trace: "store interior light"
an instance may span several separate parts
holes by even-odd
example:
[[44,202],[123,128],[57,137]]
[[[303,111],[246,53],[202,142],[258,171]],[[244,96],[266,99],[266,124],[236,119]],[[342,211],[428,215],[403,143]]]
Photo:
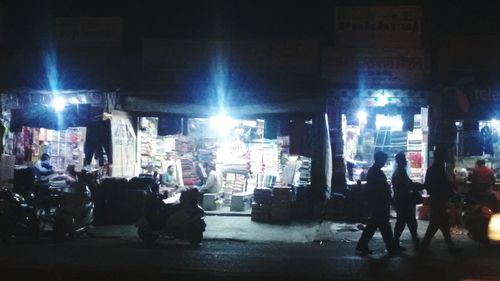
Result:
[[401,116],[389,116],[378,114],[376,116],[375,126],[376,124],[376,129],[378,130],[383,127],[389,128],[392,131],[401,131],[403,127],[403,122]]
[[63,110],[66,105],[66,100],[64,98],[60,97],[55,97],[52,101],[51,105],[54,109],[55,111],[60,112]]
[[216,116],[212,116],[210,119],[210,126],[218,131],[219,133],[224,134],[228,133],[231,128],[235,126],[236,120],[230,118],[224,114],[223,114]]
[[367,123],[367,119],[368,115],[367,112],[363,111],[359,111],[357,114],[357,116],[359,123],[365,124]]
[[492,120],[491,121],[491,126],[494,128],[498,128],[500,125],[500,120],[494,119]]

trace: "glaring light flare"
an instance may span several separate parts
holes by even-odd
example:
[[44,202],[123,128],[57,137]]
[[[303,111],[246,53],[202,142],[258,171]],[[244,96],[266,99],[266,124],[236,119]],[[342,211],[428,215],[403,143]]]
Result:
[[64,108],[66,105],[66,100],[64,98],[60,97],[55,97],[52,101],[52,107],[58,112],[60,112],[65,109]]
[[490,240],[490,241],[498,243],[500,243],[500,214],[496,214],[491,217],[488,228],[488,236]]
[[228,133],[229,130],[236,125],[236,120],[230,118],[223,114],[216,116],[212,116],[210,119],[210,126],[215,129],[220,133],[224,135],[224,134]]
[[365,111],[359,111],[357,114],[358,121],[363,124],[366,124],[367,123],[367,119],[368,115]]

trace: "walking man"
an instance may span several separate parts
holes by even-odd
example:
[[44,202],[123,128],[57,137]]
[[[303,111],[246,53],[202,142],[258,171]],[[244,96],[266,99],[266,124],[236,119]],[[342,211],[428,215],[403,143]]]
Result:
[[436,149],[434,153],[434,161],[431,167],[427,171],[425,179],[425,187],[430,196],[430,221],[424,237],[422,240],[420,250],[422,254],[426,254],[430,253],[428,249],[431,240],[439,228],[442,233],[449,250],[453,254],[457,254],[459,250],[452,241],[450,233],[450,227],[448,217],[446,210],[446,205],[449,199],[453,196],[454,192],[446,174],[445,167],[445,163],[447,158],[446,151],[441,149]]
[[411,234],[415,250],[418,250],[419,246],[419,240],[417,232],[416,207],[416,205],[413,194],[419,191],[415,187],[415,183],[410,179],[406,171],[407,163],[405,153],[401,152],[395,155],[395,160],[397,164],[397,167],[392,176],[392,185],[394,192],[394,203],[397,213],[397,219],[394,230],[395,246],[400,250],[404,250],[404,248],[400,246],[400,238],[405,227],[407,225]]
[[397,253],[397,250],[394,244],[393,235],[389,220],[389,216],[391,200],[391,194],[390,187],[387,182],[387,178],[381,169],[385,164],[388,158],[387,154],[381,151],[377,151],[374,155],[374,163],[368,171],[367,176],[366,193],[369,207],[371,214],[368,222],[356,247],[356,253],[362,255],[371,254],[368,244],[378,227],[381,233],[386,246],[387,251],[391,254]]

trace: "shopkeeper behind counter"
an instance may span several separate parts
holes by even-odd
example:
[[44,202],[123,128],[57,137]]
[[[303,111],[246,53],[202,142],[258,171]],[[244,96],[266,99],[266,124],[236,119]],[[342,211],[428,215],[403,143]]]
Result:
[[177,187],[176,179],[174,174],[175,170],[173,165],[169,165],[166,172],[163,174],[161,179],[161,183],[167,187]]
[[207,164],[206,170],[208,171],[208,177],[205,185],[201,186],[200,193],[219,193],[221,190],[221,180],[216,168],[215,164]]
[[50,162],[50,157],[47,153],[43,153],[40,158],[36,161],[34,165],[36,176],[37,178],[41,178],[41,177],[50,175],[54,173],[53,168],[53,167]]

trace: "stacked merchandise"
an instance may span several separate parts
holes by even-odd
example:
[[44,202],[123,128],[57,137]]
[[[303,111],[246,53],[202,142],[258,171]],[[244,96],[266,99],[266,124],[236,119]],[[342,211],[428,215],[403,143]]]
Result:
[[156,145],[155,141],[157,137],[157,126],[158,118],[153,118],[141,117],[140,120],[140,130],[138,134],[139,140],[140,164],[142,173],[152,173],[154,169],[155,163],[154,159],[155,145]]
[[197,160],[201,163],[206,163],[213,162],[216,160],[217,150],[218,144],[217,146],[216,139],[208,138],[203,138],[201,142],[197,142],[197,146],[196,150]]
[[263,156],[262,160],[264,167],[266,171],[271,171],[278,172],[279,170],[279,151],[277,146],[276,143],[272,142],[271,143],[267,143],[263,145]]
[[140,141],[140,154],[141,154],[140,158],[141,168],[143,173],[148,171],[152,169],[153,165],[153,161],[152,157],[153,153],[153,145],[152,138],[146,135],[141,134]]
[[310,184],[311,163],[311,158],[301,156],[299,159],[300,165],[298,169],[298,173],[297,186],[304,186]]
[[0,185],[8,187],[10,189],[12,189],[11,183],[9,183],[9,180],[14,179],[15,160],[15,156],[11,155],[3,154],[2,156],[1,154],[0,171]]
[[254,198],[253,196],[254,201],[252,205],[251,217],[252,221],[263,222],[270,222],[270,215],[272,199],[272,193],[271,189],[267,188],[256,188],[254,191]]
[[[51,163],[56,171],[64,171],[68,165],[74,165],[77,171],[83,167],[83,147],[86,128],[78,127],[70,127],[66,130],[60,131],[37,128],[23,127],[22,133],[16,134],[15,145],[19,151],[17,154],[23,153],[25,157],[21,160],[27,161],[36,162],[42,153],[48,153],[51,157]],[[20,161],[16,164],[25,164]]]
[[191,159],[183,158],[180,159],[182,169],[183,183],[186,186],[200,185],[201,181],[199,177],[197,176],[195,164]]
[[257,143],[251,142],[253,143],[248,143],[248,148],[250,160],[251,172],[254,174],[258,174],[262,173],[263,169],[262,160],[263,162],[263,146],[261,143]]
[[224,204],[229,206],[231,199],[231,195],[235,193],[240,193],[246,191],[246,181],[248,173],[244,170],[240,172],[236,171],[231,171],[227,172],[226,170],[225,174],[223,187],[224,199]]
[[166,172],[166,168],[164,169],[163,170],[162,163],[165,158],[166,154],[166,147],[164,138],[155,138],[154,141],[152,157],[152,162],[153,166],[156,171],[161,171],[165,170]]
[[292,215],[292,192],[291,188],[285,187],[277,187],[273,189],[273,194],[271,208],[271,221],[274,223],[287,224],[291,223]]
[[251,191],[258,186],[262,186],[263,165],[262,161],[263,157],[263,148],[261,143],[251,142],[247,144],[250,168],[250,172],[252,176],[248,181],[247,186],[247,190]]
[[175,150],[178,156],[183,156],[192,158],[194,156],[190,155],[193,154],[194,150],[194,145],[190,140],[186,138],[179,137],[175,139]]
[[74,165],[77,171],[83,167],[83,148],[85,140],[86,131],[86,127],[71,127],[66,130],[66,141],[67,143],[65,155],[66,155],[66,165]]

